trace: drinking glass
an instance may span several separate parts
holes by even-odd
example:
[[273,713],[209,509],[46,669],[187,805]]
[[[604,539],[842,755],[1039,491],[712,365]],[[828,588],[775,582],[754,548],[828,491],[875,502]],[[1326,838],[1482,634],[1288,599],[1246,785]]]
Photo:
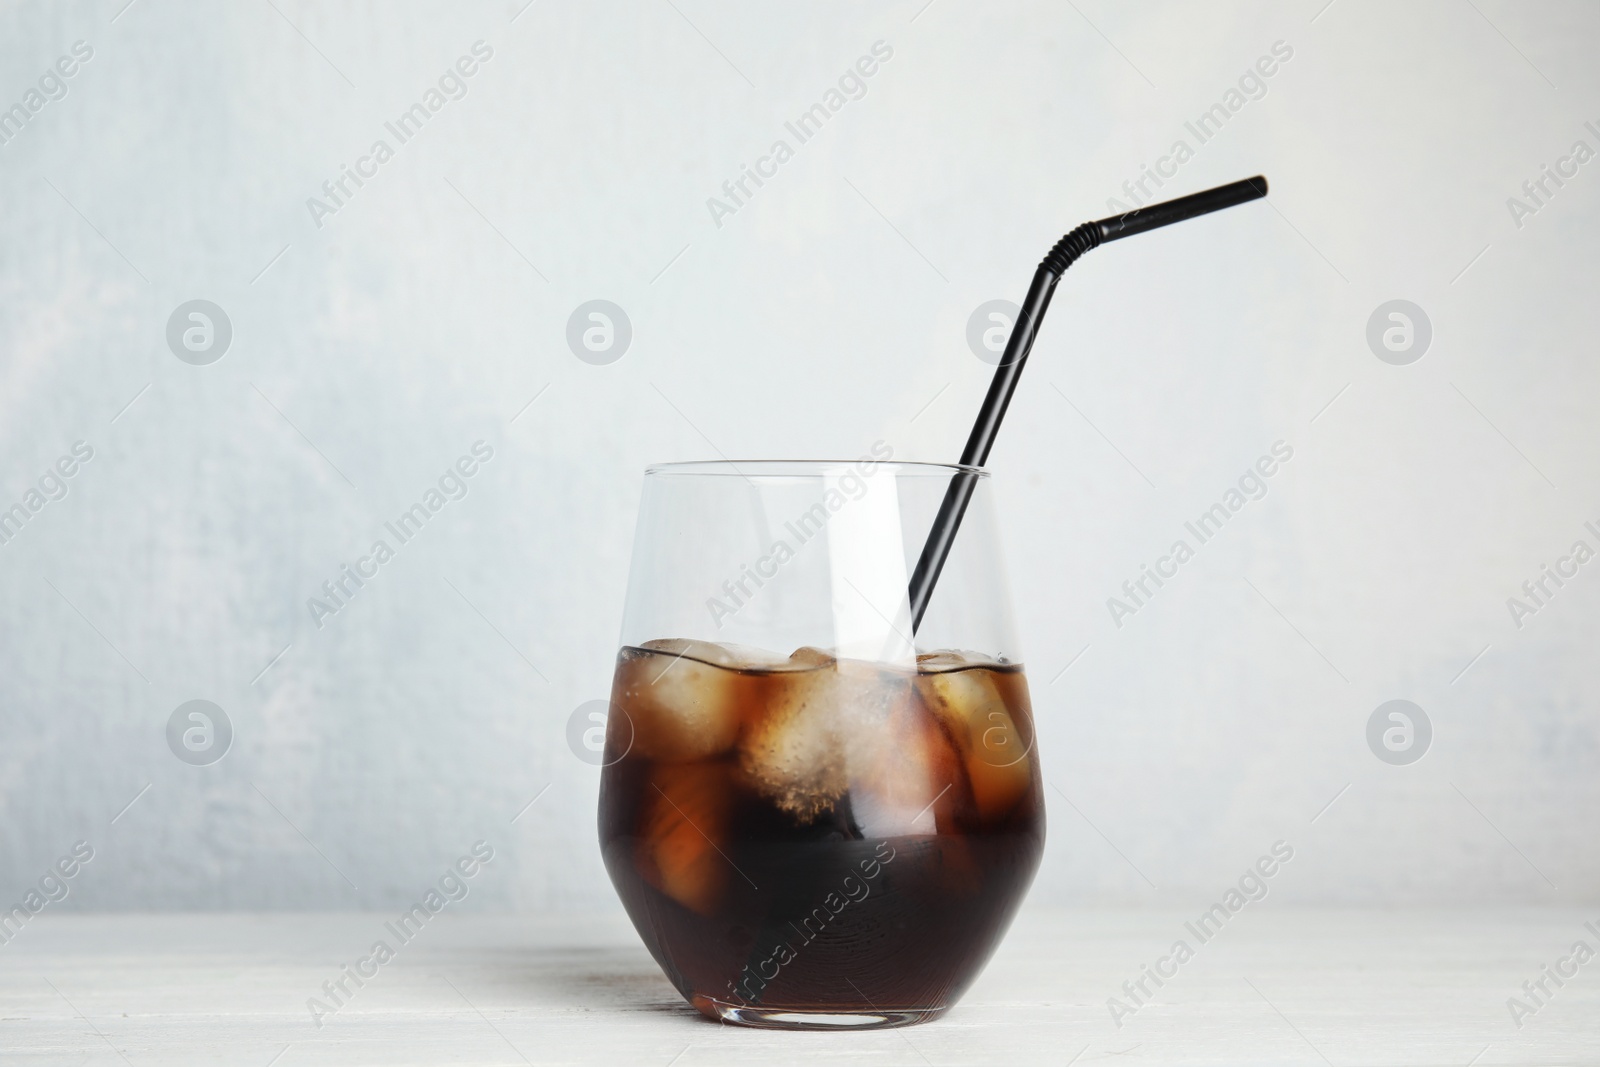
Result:
[[[647,469],[607,726],[598,829],[607,871],[646,946],[680,993],[706,1016],[737,1024],[794,1029],[892,1027],[937,1017],[959,998],[991,956],[1035,874],[1043,846],[1044,812],[1032,715],[1001,565],[989,475],[975,468],[889,461],[883,444],[858,461],[677,462]],[[958,474],[974,484],[966,515],[920,627],[913,631],[906,586],[945,490]]]

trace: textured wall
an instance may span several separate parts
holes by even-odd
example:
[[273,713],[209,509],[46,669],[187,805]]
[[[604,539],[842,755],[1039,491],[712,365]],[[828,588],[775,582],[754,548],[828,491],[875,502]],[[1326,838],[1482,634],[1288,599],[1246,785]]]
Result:
[[[0,508],[22,503],[29,519],[0,549],[0,898],[20,895],[81,838],[95,848],[66,905],[99,908],[385,908],[417,897],[478,838],[497,849],[466,906],[613,907],[593,838],[597,771],[568,751],[568,715],[608,690],[642,469],[650,461],[716,456],[857,456],[882,437],[906,460],[955,457],[991,370],[967,346],[968,317],[985,300],[1018,298],[1048,245],[1156,166],[1179,193],[1264,171],[1270,201],[1093,252],[1064,283],[992,462],[1041,727],[1052,831],[1037,898],[1129,902],[1213,898],[1277,838],[1297,851],[1272,888],[1287,899],[1459,903],[1594,899],[1600,884],[1596,644],[1600,563],[1590,563],[1517,622],[1506,601],[1600,525],[1593,286],[1600,164],[1569,156],[1576,140],[1600,150],[1599,13],[1585,3],[979,4],[964,1],[766,6],[687,0],[616,3],[196,4],[10,4],[0,16],[0,104],[29,112],[0,151]],[[1135,613],[1115,620],[1107,603],[1280,440],[1294,456]],[[306,604],[479,443],[493,454],[338,613],[314,620]],[[1368,749],[1368,717],[1397,697],[1424,708],[1434,735],[1421,761],[1393,767]],[[220,762],[188,766],[168,747],[168,718],[197,698],[223,708],[235,736]],[[596,366],[568,350],[568,316],[592,298],[619,304],[633,329],[622,359]],[[1368,319],[1390,299],[1414,301],[1432,324],[1427,353],[1405,366],[1378,359]],[[201,365],[175,356],[168,319],[188,300],[213,301],[232,326],[223,358]],[[805,144],[785,130],[881,40],[892,52]],[[706,204],[781,139],[794,149],[749,199]],[[404,143],[385,128],[417,102],[439,106]],[[1548,164],[1570,174],[1533,201],[1521,188]],[[370,176],[333,202],[321,186],[360,165]],[[80,441],[94,454],[67,478],[47,474]],[[1187,126],[1218,103],[1227,117],[1204,142]]]

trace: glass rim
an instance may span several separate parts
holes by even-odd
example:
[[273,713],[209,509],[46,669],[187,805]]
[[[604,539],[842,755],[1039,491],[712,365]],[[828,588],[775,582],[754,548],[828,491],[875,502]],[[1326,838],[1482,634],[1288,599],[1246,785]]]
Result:
[[681,461],[651,464],[645,468],[645,475],[762,478],[813,478],[858,471],[864,465],[871,474],[885,468],[893,473],[910,476],[952,476],[963,473],[983,479],[990,478],[990,472],[985,468],[968,465],[896,460],[877,460],[871,457],[859,457],[855,459],[805,459],[713,460]]

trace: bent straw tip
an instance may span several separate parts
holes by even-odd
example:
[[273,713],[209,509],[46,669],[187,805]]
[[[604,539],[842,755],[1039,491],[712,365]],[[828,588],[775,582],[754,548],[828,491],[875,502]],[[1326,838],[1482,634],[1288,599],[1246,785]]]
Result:
[[1116,240],[1259,199],[1267,195],[1268,183],[1264,174],[1251,177],[1176,198],[1147,205],[1096,222],[1101,241]]

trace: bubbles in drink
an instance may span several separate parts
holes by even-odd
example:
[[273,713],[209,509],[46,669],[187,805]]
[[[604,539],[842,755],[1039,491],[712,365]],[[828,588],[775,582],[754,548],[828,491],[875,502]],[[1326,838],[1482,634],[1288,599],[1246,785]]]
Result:
[[861,664],[842,663],[820,649],[802,648],[790,660],[791,670],[769,673],[759,709],[752,715],[739,745],[741,775],[752,789],[803,825],[834,809],[849,788],[851,766],[873,727],[882,728],[888,692]]

